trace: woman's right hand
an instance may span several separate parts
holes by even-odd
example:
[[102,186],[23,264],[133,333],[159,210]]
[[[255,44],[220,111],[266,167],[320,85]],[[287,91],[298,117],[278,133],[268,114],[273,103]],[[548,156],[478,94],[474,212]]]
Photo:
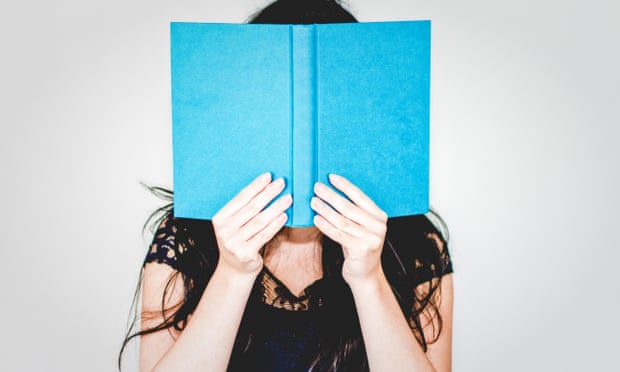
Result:
[[292,198],[290,194],[284,195],[266,208],[265,207],[283,191],[285,184],[282,178],[276,180],[272,182],[270,173],[265,173],[258,177],[242,190],[213,216],[212,221],[220,255],[218,263],[218,269],[229,269],[240,274],[248,274],[257,275],[263,267],[263,260],[260,254],[260,250],[267,242],[273,238],[284,225],[287,219],[285,212],[292,204]]

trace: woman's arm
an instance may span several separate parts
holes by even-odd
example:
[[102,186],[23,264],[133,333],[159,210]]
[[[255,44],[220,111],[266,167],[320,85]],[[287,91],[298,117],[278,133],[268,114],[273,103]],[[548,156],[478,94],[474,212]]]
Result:
[[[253,276],[239,276],[218,267],[211,278],[196,309],[182,332],[177,331],[172,328],[141,336],[140,345],[140,371],[225,371],[244,308],[254,281]],[[143,311],[160,315],[142,322],[143,329],[152,327],[162,322],[161,303],[165,283],[174,271],[170,266],[153,262],[145,265],[143,287]],[[173,294],[166,299],[166,307],[173,306],[183,299],[183,284],[180,275],[175,281]]]
[[[312,208],[316,211],[315,224],[324,234],[342,245],[345,258],[343,266],[343,276],[351,288],[354,297],[371,370],[378,371],[451,371],[451,363],[452,280],[447,276],[442,284],[441,299],[439,311],[445,323],[442,333],[436,343],[430,345],[426,354],[413,334],[385,277],[381,264],[381,252],[385,238],[387,219],[386,214],[360,190],[343,177],[330,174],[330,181],[334,187],[343,192],[350,200],[345,199],[323,184],[317,184],[315,188],[316,197],[311,201]],[[431,320],[421,318],[429,333],[432,326]]]
[[[441,333],[435,342],[428,344],[427,351],[427,356],[437,371],[444,372],[450,372],[452,369],[452,336],[453,314],[453,273],[442,276],[441,281],[440,290],[435,294],[437,295],[436,302],[438,305],[438,311],[442,321]],[[436,317],[432,319],[425,317],[424,314],[420,314],[425,335],[432,335],[437,328]]]
[[[361,282],[350,284],[353,293],[359,317],[370,366],[372,371],[437,371],[446,372],[451,371],[452,305],[452,274],[442,277],[440,296],[439,312],[443,320],[441,332],[436,342],[428,345],[428,350],[425,354],[409,326],[385,277],[370,278],[365,284]],[[422,323],[424,327],[425,335],[433,334],[433,319],[423,318]]]
[[[279,231],[286,221],[285,211],[292,202],[290,195],[285,196],[265,208],[285,187],[282,179],[272,182],[269,173],[257,178],[219,211],[213,218],[213,225],[219,250],[219,262],[205,289],[197,306],[183,331],[172,335],[166,329],[143,337],[140,352],[140,371],[226,371],[234,342],[247,301],[254,282],[263,265],[259,249]],[[142,325],[151,326],[162,322],[161,305],[164,284],[173,271],[169,268],[162,269],[156,262],[145,265],[142,311],[160,311],[160,317]],[[167,305],[173,305],[182,300],[183,287],[179,277],[170,298],[164,299]]]

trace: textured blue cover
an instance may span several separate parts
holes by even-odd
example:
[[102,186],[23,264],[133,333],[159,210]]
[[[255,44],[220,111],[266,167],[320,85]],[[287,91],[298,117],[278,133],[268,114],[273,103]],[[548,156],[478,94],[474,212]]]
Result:
[[174,194],[175,215],[179,217],[209,219],[242,188],[262,172],[271,171],[274,178],[284,177],[287,182],[286,192],[293,193],[294,203],[289,212],[288,226],[311,226],[313,213],[309,205],[314,181],[327,182],[327,174],[334,173],[345,176],[365,192],[391,217],[424,213],[428,210],[430,46],[430,21],[388,22],[306,25],[280,25],[171,23],[171,49]]

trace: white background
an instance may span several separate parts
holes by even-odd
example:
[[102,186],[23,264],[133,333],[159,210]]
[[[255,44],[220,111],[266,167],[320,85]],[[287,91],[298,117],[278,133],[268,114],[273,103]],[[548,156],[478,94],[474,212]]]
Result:
[[[616,364],[620,282],[614,273],[619,259],[618,212],[620,207],[618,165],[620,87],[620,8],[614,0],[429,1],[351,0],[348,7],[361,20],[433,19],[431,202],[450,225],[455,269],[454,366],[456,371],[610,371]],[[8,0],[0,4],[0,200],[2,233],[0,371],[113,371],[138,273],[149,240],[140,233],[143,221],[160,202],[140,187],[139,181],[171,187],[171,162],[168,22],[181,20],[243,22],[266,1],[229,1]],[[127,357],[127,370],[134,370],[135,345]]]

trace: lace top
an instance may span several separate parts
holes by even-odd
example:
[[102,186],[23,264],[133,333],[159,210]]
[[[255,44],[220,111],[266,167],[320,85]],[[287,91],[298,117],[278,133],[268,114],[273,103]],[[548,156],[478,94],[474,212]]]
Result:
[[[239,367],[228,370],[259,371],[307,371],[314,358],[318,354],[321,341],[321,311],[324,301],[324,294],[328,293],[326,286],[335,285],[329,278],[323,277],[310,285],[296,297],[267,267],[263,267],[256,280],[253,295],[248,303],[258,299],[260,303],[252,308],[260,316],[259,329],[254,332],[251,345],[244,355],[247,360]],[[144,263],[155,262],[166,264],[183,273],[188,263],[183,260],[188,249],[193,249],[194,239],[188,236],[188,229],[178,220],[168,214],[155,233]],[[398,255],[402,261],[412,262],[414,280],[420,283],[452,272],[452,264],[447,249],[443,248],[432,260],[433,264],[422,265],[424,261],[430,262],[428,257],[416,256],[412,250],[400,251]],[[388,235],[384,249],[396,249],[397,244],[387,243],[389,239],[398,242],[405,238],[396,234],[390,235],[390,224],[388,224]],[[394,221],[394,231],[408,231],[397,226],[404,221]],[[188,248],[176,240],[190,242]],[[438,239],[438,237],[427,234],[426,239]],[[182,239],[177,239],[181,234],[185,234]],[[421,270],[424,265],[427,270]]]

